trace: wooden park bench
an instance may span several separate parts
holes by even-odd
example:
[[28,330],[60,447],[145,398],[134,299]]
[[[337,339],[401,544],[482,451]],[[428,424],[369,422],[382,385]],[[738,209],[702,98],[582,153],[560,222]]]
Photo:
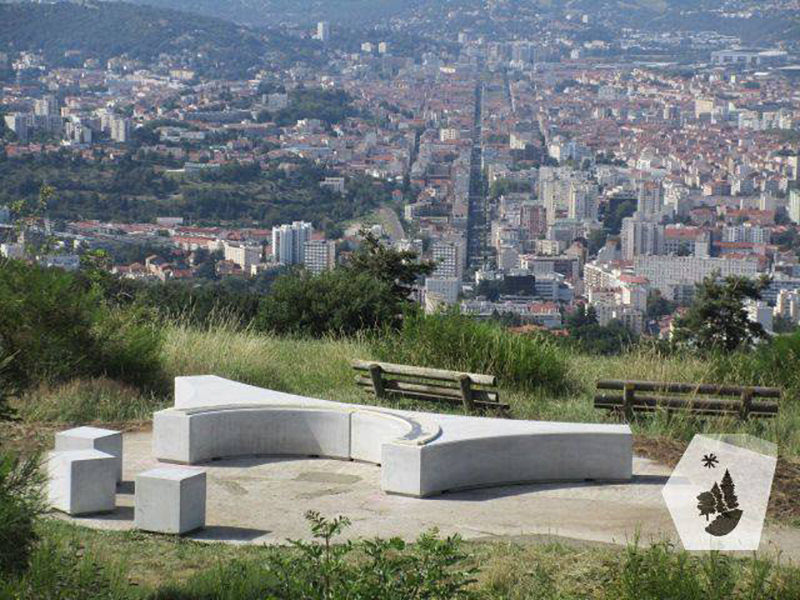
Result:
[[[687,412],[694,415],[709,416],[734,415],[743,420],[753,417],[770,418],[777,416],[779,407],[777,401],[782,397],[780,388],[714,385],[710,384],[669,383],[638,381],[602,380],[597,383],[597,394],[594,400],[595,408],[611,410],[623,413],[627,421],[631,421],[636,413],[653,413],[660,410],[665,410],[669,413],[676,412]],[[601,390],[617,392],[613,394],[601,393]]]
[[508,405],[500,403],[495,376],[370,361],[354,360],[351,365],[358,373],[356,380],[357,385],[373,392],[377,398],[395,397],[463,404],[468,414],[480,408],[509,409]]

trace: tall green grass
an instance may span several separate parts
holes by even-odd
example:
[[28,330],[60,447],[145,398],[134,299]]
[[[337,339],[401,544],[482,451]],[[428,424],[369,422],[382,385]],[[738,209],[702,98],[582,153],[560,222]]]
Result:
[[561,395],[569,390],[568,365],[564,351],[552,340],[544,336],[532,335],[516,335],[495,324],[476,320],[464,315],[448,313],[431,315],[416,314],[407,316],[398,334],[385,334],[374,339],[373,346],[378,356],[388,362],[490,374],[495,375],[504,388],[528,391],[543,390],[555,396]]
[[[43,532],[44,542],[37,547],[26,574],[0,579],[0,598],[68,600],[87,599],[120,600],[243,600],[256,599],[304,600],[330,598],[341,600],[407,600],[417,598],[436,600],[469,597],[479,600],[578,600],[788,600],[800,597],[800,568],[771,555],[736,557],[717,553],[689,554],[664,541],[642,546],[635,542],[624,548],[551,542],[525,545],[510,543],[467,543],[428,536],[415,545],[389,540],[371,540],[342,545],[321,543],[267,548],[208,544],[131,532],[102,532],[60,523],[48,523]],[[464,588],[467,579],[475,580]]]
[[42,384],[26,392],[19,402],[19,416],[29,422],[58,422],[75,425],[94,422],[109,423],[147,420],[152,418],[152,412],[166,406],[168,402],[168,397],[150,392],[144,392],[130,385],[106,378],[95,378],[91,379],[76,379],[64,384]]

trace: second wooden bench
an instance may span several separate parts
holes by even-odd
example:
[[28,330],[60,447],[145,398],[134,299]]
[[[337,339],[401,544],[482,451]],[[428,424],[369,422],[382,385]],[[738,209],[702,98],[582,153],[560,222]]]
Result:
[[372,391],[378,397],[398,396],[419,400],[428,400],[452,403],[461,403],[467,412],[485,408],[508,409],[508,405],[500,403],[495,376],[370,361],[356,360],[351,364],[359,374],[356,378],[357,385]]

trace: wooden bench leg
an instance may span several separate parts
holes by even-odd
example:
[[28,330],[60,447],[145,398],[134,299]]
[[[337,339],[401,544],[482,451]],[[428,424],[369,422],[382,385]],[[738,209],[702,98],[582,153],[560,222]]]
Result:
[[741,420],[748,420],[749,418],[752,405],[752,400],[753,392],[749,389],[744,389],[741,395],[741,403],[740,412],[739,416]]
[[635,386],[627,382],[624,386],[623,397],[623,410],[625,418],[627,422],[632,422],[634,418],[634,409],[633,402],[634,404]]
[[460,389],[462,397],[462,401],[465,409],[468,414],[472,413],[474,411],[473,392],[471,386],[471,378],[467,375],[462,375],[459,379]]
[[382,367],[376,364],[369,365],[369,371],[372,382],[375,395],[378,398],[385,398],[385,392],[383,378],[383,372]]

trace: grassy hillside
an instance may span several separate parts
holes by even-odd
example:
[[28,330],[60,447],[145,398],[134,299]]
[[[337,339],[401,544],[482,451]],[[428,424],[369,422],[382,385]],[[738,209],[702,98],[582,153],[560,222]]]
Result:
[[[350,366],[351,359],[377,359],[380,345],[366,339],[344,340],[300,340],[275,337],[249,330],[240,331],[222,324],[206,331],[180,325],[167,326],[162,362],[167,379],[182,375],[213,374],[254,385],[294,394],[352,403],[374,403],[376,399],[356,388]],[[593,408],[594,385],[598,379],[622,379],[699,382],[742,381],[743,374],[729,372],[722,380],[715,364],[695,357],[665,357],[654,350],[640,348],[621,356],[596,356],[562,351],[561,357],[566,361],[569,389],[558,395],[543,389],[528,391],[501,386],[502,399],[511,404],[511,418],[593,422],[614,422],[616,417]],[[74,381],[58,387],[45,387],[29,392],[21,401],[20,410],[27,421],[60,421],[71,422],[147,420],[154,409],[169,403],[170,399],[141,393],[132,388],[102,379]],[[742,422],[732,419],[697,420],[679,416],[656,415],[633,423],[634,432],[643,437],[666,438],[687,442],[697,432],[749,433],[778,443],[781,453],[787,457],[800,457],[800,406],[793,397],[787,397],[777,419]],[[427,411],[462,410],[456,407],[401,401],[390,405]]]

